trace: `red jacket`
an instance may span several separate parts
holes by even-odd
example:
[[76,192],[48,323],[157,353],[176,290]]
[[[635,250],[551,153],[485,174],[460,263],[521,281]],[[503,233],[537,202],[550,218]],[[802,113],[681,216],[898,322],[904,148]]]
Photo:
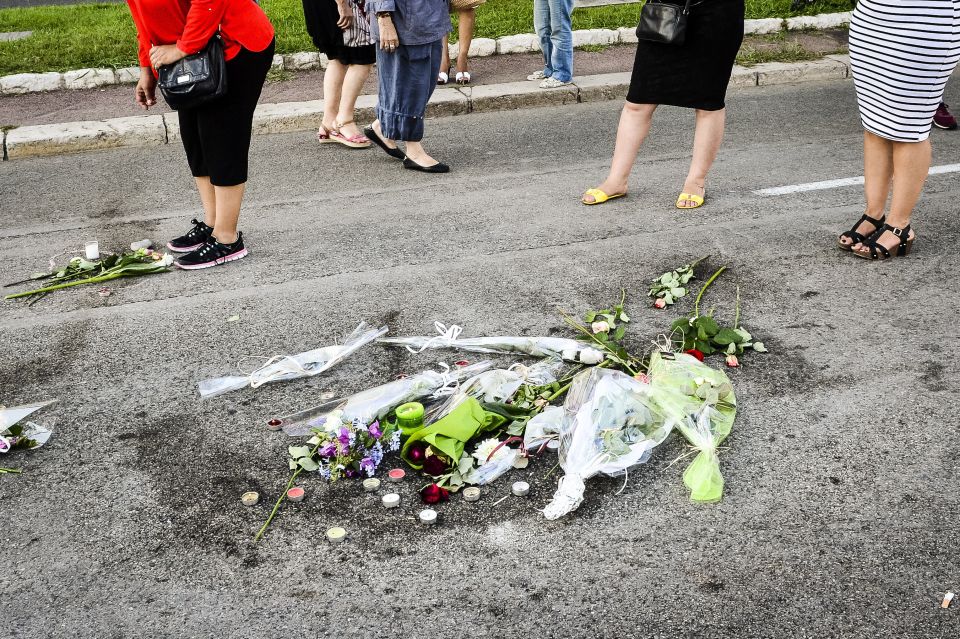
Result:
[[254,52],[265,50],[274,38],[274,29],[262,9],[252,0],[127,0],[138,34],[139,52],[138,57],[141,66],[150,67],[149,50],[154,45],[176,44],[178,48],[188,54],[193,54],[202,49],[216,32],[219,26],[225,49],[225,58],[229,60],[236,56],[242,47]]

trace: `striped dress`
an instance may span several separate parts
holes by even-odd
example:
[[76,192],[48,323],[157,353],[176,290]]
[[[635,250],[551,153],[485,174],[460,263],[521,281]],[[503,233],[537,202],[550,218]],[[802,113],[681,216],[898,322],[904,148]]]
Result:
[[849,35],[851,65],[862,123],[866,130],[878,136],[899,142],[918,142],[926,140],[931,128],[933,116],[942,97],[946,83],[960,59],[960,0],[859,0],[851,20]]

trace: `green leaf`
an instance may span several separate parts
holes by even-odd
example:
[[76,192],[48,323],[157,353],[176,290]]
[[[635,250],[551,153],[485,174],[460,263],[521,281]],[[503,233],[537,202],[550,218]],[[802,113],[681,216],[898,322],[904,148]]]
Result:
[[671,305],[675,302],[674,301],[672,296],[668,291],[663,297],[664,300],[666,304]]
[[626,333],[627,329],[625,325],[620,325],[613,333],[613,341],[619,341],[623,339]]
[[737,345],[733,343],[730,343],[727,348],[726,351],[727,354],[735,354],[737,351]]
[[765,346],[762,342],[755,342],[752,346],[754,351],[764,353],[768,352],[767,348]]
[[712,337],[713,342],[719,345],[725,346],[732,343],[738,344],[743,342],[743,337],[738,333],[732,329],[728,328],[723,328]]
[[752,337],[750,333],[741,327],[737,327],[739,328],[733,329],[743,338],[742,342],[748,342],[752,340]]
[[622,322],[630,322],[630,319],[626,312],[621,310],[620,314],[619,312],[619,317]]
[[707,335],[712,337],[718,334],[720,330],[720,328],[716,321],[711,316],[700,316],[696,318],[695,322],[698,326],[702,326]]
[[584,318],[586,323],[591,323],[595,321],[597,314],[595,311],[591,311],[586,314]]
[[289,446],[288,451],[290,457],[296,460],[305,457],[309,457],[311,452],[310,448],[306,446]]
[[691,330],[691,326],[689,320],[686,318],[679,318],[673,322],[671,326],[671,331],[679,331],[685,334]]
[[665,273],[660,277],[659,281],[661,284],[666,285],[672,280],[673,274],[671,273]]
[[303,469],[309,472],[316,472],[319,468],[319,464],[309,457],[302,457],[297,462]]
[[675,298],[679,298],[685,296],[687,292],[685,288],[676,287],[678,288],[672,288],[670,292]]

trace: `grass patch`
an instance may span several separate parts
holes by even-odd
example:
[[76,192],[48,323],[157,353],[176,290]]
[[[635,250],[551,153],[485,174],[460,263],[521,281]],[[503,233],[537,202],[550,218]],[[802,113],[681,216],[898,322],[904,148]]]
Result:
[[824,54],[807,50],[797,43],[786,43],[782,46],[774,49],[760,49],[745,47],[740,50],[736,59],[737,64],[748,67],[767,62],[791,62],[821,59]]
[[[93,4],[85,5],[0,9],[0,31],[34,31],[33,36],[23,40],[0,43],[0,75],[27,72],[60,71],[91,67],[123,67],[136,65],[136,31],[125,4]],[[476,37],[495,38],[512,34],[533,32],[533,9],[531,0],[490,0],[477,10]],[[314,49],[304,26],[301,0],[262,0],[262,5],[277,30],[277,53],[290,53]],[[574,29],[615,28],[635,25],[639,15],[639,4],[578,9],[573,13]],[[790,12],[791,0],[746,0],[747,18],[781,17],[850,10],[853,0],[819,0],[796,12]]]

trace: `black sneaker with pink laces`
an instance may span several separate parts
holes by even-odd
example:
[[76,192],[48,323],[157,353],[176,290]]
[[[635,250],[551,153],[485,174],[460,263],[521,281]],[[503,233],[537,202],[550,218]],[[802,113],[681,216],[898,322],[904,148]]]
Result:
[[213,228],[196,219],[192,219],[193,228],[187,233],[168,242],[167,247],[171,252],[186,253],[194,251],[202,247],[212,236]]
[[244,258],[248,253],[243,244],[242,233],[238,233],[237,241],[230,244],[224,244],[211,237],[203,246],[196,250],[186,254],[175,260],[174,264],[180,268],[190,270],[208,268]]

